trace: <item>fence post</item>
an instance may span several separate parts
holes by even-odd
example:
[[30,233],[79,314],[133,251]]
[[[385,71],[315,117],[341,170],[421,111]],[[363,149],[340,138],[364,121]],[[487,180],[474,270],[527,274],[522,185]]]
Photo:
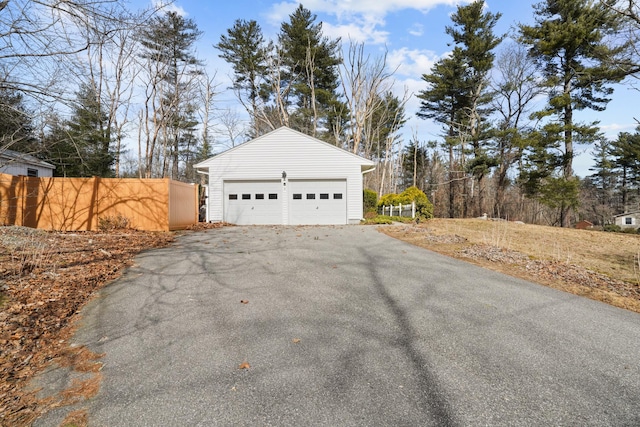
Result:
[[412,201],[412,219],[415,218],[416,212],[416,206],[415,201]]

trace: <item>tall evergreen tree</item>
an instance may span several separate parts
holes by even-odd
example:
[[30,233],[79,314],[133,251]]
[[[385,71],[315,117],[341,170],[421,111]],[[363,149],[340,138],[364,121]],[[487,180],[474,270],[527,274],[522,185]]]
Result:
[[284,68],[283,79],[292,85],[287,103],[296,105],[296,109],[291,118],[291,125],[305,133],[330,139],[336,127],[341,127],[346,121],[346,106],[339,98],[337,90],[339,86],[338,67],[341,61],[339,52],[340,40],[331,40],[322,34],[322,23],[315,23],[317,17],[301,5],[289,16],[289,22],[282,23],[278,38],[279,44],[278,48]]
[[259,136],[258,115],[261,82],[267,74],[267,59],[269,48],[265,41],[259,24],[254,20],[249,21],[237,19],[233,27],[227,30],[227,34],[220,37],[219,43],[214,46],[221,51],[220,57],[232,65],[234,72],[233,88],[236,90],[238,97],[251,117],[254,124],[253,137]]
[[477,0],[467,6],[458,6],[457,12],[450,17],[455,25],[446,27],[446,33],[452,36],[454,45],[459,46],[466,70],[465,77],[465,85],[468,92],[469,104],[466,111],[468,132],[471,136],[471,140],[474,149],[474,153],[479,151],[483,133],[482,125],[483,119],[486,115],[491,96],[489,92],[489,73],[493,67],[495,57],[494,50],[502,40],[503,36],[496,36],[493,31],[501,15],[484,11],[484,0]]
[[401,186],[403,188],[414,186],[424,192],[428,175],[429,161],[429,154],[427,148],[423,146],[418,140],[413,140],[402,150],[402,163]]
[[143,56],[161,64],[163,87],[162,91],[163,95],[159,104],[154,105],[154,123],[162,128],[159,133],[164,137],[165,156],[162,175],[166,177],[170,173],[172,178],[179,179],[180,156],[182,145],[192,126],[189,111],[193,110],[192,102],[195,78],[200,72],[200,62],[196,57],[194,51],[194,44],[202,34],[193,20],[184,18],[177,13],[171,11],[162,16],[156,16],[148,27],[141,30],[141,43],[145,49]]
[[56,166],[54,172],[55,176],[72,177],[89,177],[93,176],[106,177],[113,176],[113,165],[115,160],[111,138],[111,130],[108,125],[108,118],[106,112],[102,110],[101,104],[97,99],[96,89],[91,86],[83,83],[76,94],[77,98],[73,106],[71,119],[64,121],[57,116],[53,116],[47,119],[46,133],[42,137],[43,153],[46,160]]
[[81,166],[82,158],[81,151],[72,142],[69,137],[69,132],[68,125],[57,115],[52,115],[46,119],[46,130],[41,137],[47,161],[55,166],[54,176],[65,177],[75,177],[82,176],[82,170]]
[[[68,164],[63,168],[68,176],[75,176],[88,177],[92,176],[109,177],[113,175],[112,167],[115,159],[111,144],[111,129],[107,126],[108,118],[106,112],[102,110],[101,104],[97,98],[97,93],[91,85],[82,85],[77,95],[77,100],[73,110],[73,115],[66,125],[66,138],[58,143],[70,145],[64,150],[71,156],[63,160]],[[68,160],[76,158],[72,163]]]
[[420,91],[417,96],[421,101],[417,116],[424,119],[433,119],[442,124],[445,130],[445,140],[444,144],[448,154],[449,194],[448,214],[451,219],[456,216],[455,202],[459,176],[463,172],[455,166],[461,155],[456,160],[456,146],[459,146],[459,137],[462,132],[461,127],[463,120],[463,113],[471,104],[467,83],[467,68],[465,64],[461,47],[455,47],[451,55],[436,62],[428,74],[423,74],[422,79],[429,85],[427,89]]
[[446,27],[446,31],[453,39],[454,44],[460,47],[466,69],[466,84],[468,92],[469,106],[465,112],[464,123],[472,148],[473,159],[470,164],[466,165],[465,169],[478,183],[476,216],[484,212],[484,178],[497,163],[494,159],[490,157],[486,146],[489,136],[487,123],[485,118],[489,115],[492,97],[490,86],[489,73],[493,67],[495,57],[494,50],[501,42],[503,37],[494,35],[494,28],[501,16],[484,10],[485,4],[483,0],[477,0],[465,6],[458,6],[457,12],[452,15],[453,26]]
[[40,151],[37,139],[35,138],[33,125],[30,114],[24,102],[23,95],[16,91],[10,89],[0,88],[0,150],[9,149],[29,154],[39,155]]
[[592,200],[588,209],[597,219],[598,224],[606,224],[611,215],[614,214],[613,207],[615,199],[614,194],[616,183],[616,174],[614,168],[614,161],[611,154],[611,143],[606,138],[602,138],[596,143],[592,152],[594,163],[594,167],[589,169],[595,173],[588,177],[583,182],[583,193],[589,191],[592,195]]
[[640,193],[640,126],[634,133],[624,132],[619,133],[618,137],[611,145],[611,153],[615,170],[618,175],[618,186],[621,204],[617,207],[618,211],[630,209],[632,204],[637,201],[637,197],[633,197],[636,189]]
[[[446,130],[445,144],[449,154],[449,217],[456,217],[455,206],[456,193],[458,186],[456,180],[463,178],[466,170],[480,182],[494,163],[487,154],[485,143],[488,136],[484,119],[487,115],[490,101],[488,75],[493,66],[494,56],[493,50],[503,40],[492,31],[501,15],[484,11],[484,1],[479,0],[465,6],[459,6],[456,13],[452,15],[453,26],[446,26],[446,33],[452,36],[454,47],[451,56],[438,61],[432,69],[430,74],[426,74],[421,78],[431,86],[417,95],[422,100],[418,116],[422,118],[432,118],[444,125]],[[470,167],[464,168],[468,142],[475,160]],[[455,160],[455,149],[457,145],[459,156]],[[482,204],[482,192],[477,203]],[[465,204],[462,212],[466,211]]]
[[[594,143],[597,134],[596,123],[584,124],[576,123],[573,112],[585,109],[600,111],[605,108],[613,91],[609,84],[619,82],[628,71],[623,67],[608,67],[615,57],[623,56],[628,47],[627,43],[613,45],[611,41],[622,20],[602,4],[588,0],[546,0],[534,6],[536,25],[520,25],[520,41],[529,46],[529,53],[535,59],[544,78],[543,84],[549,89],[549,100],[546,108],[536,115],[540,118],[549,117],[553,123],[545,129],[551,138],[550,145],[554,145],[556,140],[561,139],[563,152],[560,177],[568,182],[573,176],[572,164],[574,155],[574,143]],[[568,209],[574,202],[568,202],[562,212],[561,225],[568,226]]]

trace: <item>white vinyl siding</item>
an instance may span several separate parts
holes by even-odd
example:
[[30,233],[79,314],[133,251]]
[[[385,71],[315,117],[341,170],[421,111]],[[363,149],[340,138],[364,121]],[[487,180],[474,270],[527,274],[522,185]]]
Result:
[[624,229],[625,228],[637,228],[639,223],[640,216],[640,212],[629,212],[631,213],[622,214],[615,217],[615,224],[619,226]]
[[17,176],[21,175],[26,176],[49,177],[53,177],[53,167],[49,168],[30,164],[16,160],[0,159],[0,173]]
[[[372,162],[331,145],[287,128],[283,127],[200,163],[196,167],[200,169],[209,168],[209,221],[223,221],[223,181],[269,181],[280,180],[283,193],[283,224],[290,224],[288,216],[291,212],[286,205],[291,202],[291,192],[287,185],[293,181],[320,181],[325,180],[344,181],[346,185],[346,223],[358,223],[362,217],[362,168],[373,168]],[[282,179],[285,171],[286,178]]]

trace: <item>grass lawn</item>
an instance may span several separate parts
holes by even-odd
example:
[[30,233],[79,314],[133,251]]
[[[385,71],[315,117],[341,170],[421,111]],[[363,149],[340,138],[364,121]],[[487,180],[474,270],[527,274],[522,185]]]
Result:
[[576,294],[582,295],[640,313],[640,235],[569,229],[509,222],[472,219],[433,219],[417,225],[411,224],[382,227],[380,231],[419,246],[450,256],[467,260],[492,269]]

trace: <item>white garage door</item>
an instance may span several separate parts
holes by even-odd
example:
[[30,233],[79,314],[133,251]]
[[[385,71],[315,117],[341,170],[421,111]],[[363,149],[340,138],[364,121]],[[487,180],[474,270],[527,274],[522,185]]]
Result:
[[281,181],[224,181],[224,221],[231,223],[241,225],[263,224],[265,225],[282,224],[282,202]]
[[289,224],[294,225],[307,224],[312,225],[316,224],[320,225],[333,224],[347,224],[347,207],[346,180],[290,180],[288,190],[289,196]]

